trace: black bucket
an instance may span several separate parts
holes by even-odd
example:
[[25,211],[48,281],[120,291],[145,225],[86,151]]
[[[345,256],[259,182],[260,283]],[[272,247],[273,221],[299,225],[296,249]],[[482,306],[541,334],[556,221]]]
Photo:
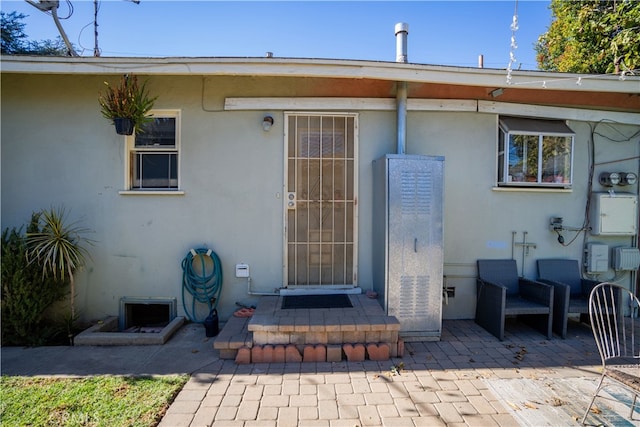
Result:
[[216,309],[213,309],[204,321],[204,325],[206,333],[206,337],[214,337],[218,335],[219,331],[219,319],[218,314]]

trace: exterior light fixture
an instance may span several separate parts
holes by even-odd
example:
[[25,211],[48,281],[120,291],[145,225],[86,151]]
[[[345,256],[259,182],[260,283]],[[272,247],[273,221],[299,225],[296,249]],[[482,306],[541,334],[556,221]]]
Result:
[[265,132],[270,130],[273,124],[274,124],[274,120],[272,116],[268,115],[264,117],[262,124],[263,129]]
[[602,172],[599,176],[599,181],[601,185],[609,187],[620,184],[620,174],[619,174],[615,172]]
[[504,93],[504,89],[502,88],[498,88],[490,92],[490,95],[494,98],[496,98],[500,96]]

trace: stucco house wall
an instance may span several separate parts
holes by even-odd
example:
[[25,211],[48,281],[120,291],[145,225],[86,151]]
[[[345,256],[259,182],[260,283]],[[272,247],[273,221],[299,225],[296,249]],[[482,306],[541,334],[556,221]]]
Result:
[[[190,248],[209,247],[221,257],[224,280],[219,310],[222,319],[229,317],[236,308],[235,302],[252,303],[257,297],[248,295],[246,280],[233,276],[236,263],[250,264],[253,290],[266,293],[283,286],[283,252],[284,112],[309,109],[286,109],[226,110],[227,97],[276,97],[317,96],[337,90],[325,80],[299,78],[178,75],[150,75],[148,89],[159,96],[155,109],[180,109],[182,123],[180,161],[182,195],[121,195],[124,184],[124,137],[116,135],[112,124],[100,116],[97,95],[106,80],[115,81],[117,75],[2,74],[2,228],[24,225],[33,211],[54,206],[66,206],[72,217],[94,231],[90,262],[77,276],[77,304],[84,319],[96,319],[118,314],[119,301],[122,296],[177,297],[179,314],[183,314],[181,287],[181,261]],[[515,258],[523,275],[535,278],[535,259],[554,257],[582,259],[583,237],[564,248],[548,228],[550,216],[563,216],[566,225],[578,227],[583,223],[588,190],[590,142],[594,138],[596,165],[594,191],[607,191],[596,183],[598,173],[613,166],[605,162],[616,160],[614,170],[638,172],[640,150],[638,125],[600,123],[594,135],[592,122],[569,120],[568,124],[575,132],[573,187],[570,191],[505,190],[496,188],[498,113],[459,111],[409,111],[406,153],[444,156],[445,286],[455,287],[455,297],[449,298],[443,313],[445,318],[474,318],[475,306],[475,261],[479,258]],[[358,150],[359,216],[358,283],[363,290],[371,289],[372,273],[372,161],[396,149],[396,120],[395,111],[349,110],[358,113]],[[600,237],[587,235],[586,241],[603,241],[611,246],[634,244],[631,237]],[[513,247],[512,238],[521,241],[526,230],[528,241],[537,244],[523,260],[521,247]],[[261,120],[268,112],[276,121],[269,133],[262,130]],[[373,87],[375,97],[394,97],[385,88]],[[620,140],[635,134],[635,139],[621,143],[606,139]],[[638,185],[624,189],[637,195]],[[627,274],[622,281],[631,286],[631,276]]]
[[[437,113],[409,114],[409,148],[416,154],[436,154],[445,156],[445,263],[444,268],[445,286],[456,288],[455,297],[449,299],[443,310],[444,318],[473,318],[475,314],[475,261],[481,258],[516,258],[519,273],[534,280],[537,276],[535,260],[539,258],[567,258],[582,260],[584,244],[590,242],[607,244],[611,247],[636,245],[634,238],[630,237],[593,236],[589,233],[582,234],[570,245],[565,247],[558,243],[556,234],[549,229],[550,217],[563,217],[565,226],[582,227],[588,196],[590,141],[592,123],[569,120],[568,125],[575,133],[573,183],[571,191],[506,190],[495,187],[497,163],[497,115],[474,113]],[[597,176],[604,171],[637,171],[640,145],[637,134],[640,126],[618,125],[599,125],[596,130],[605,136],[595,135],[595,163],[606,163],[595,167],[593,192],[606,192],[608,188],[599,185]],[[526,241],[536,244],[523,259],[523,247],[511,245],[514,231],[516,244],[523,241],[523,232],[527,232]],[[615,191],[637,193],[637,186],[615,187]],[[622,135],[636,137],[624,143],[611,141],[606,138],[623,139]],[[614,278],[614,272],[610,271],[597,277],[600,281]],[[576,233],[564,233],[567,244]],[[630,287],[630,278],[628,273],[623,280]],[[606,162],[627,159],[610,164]]]

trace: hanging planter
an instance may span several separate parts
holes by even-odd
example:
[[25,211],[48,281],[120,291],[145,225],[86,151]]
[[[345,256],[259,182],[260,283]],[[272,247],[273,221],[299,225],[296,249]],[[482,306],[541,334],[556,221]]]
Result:
[[107,87],[106,92],[100,94],[98,99],[103,117],[113,122],[116,128],[116,132],[121,135],[131,135],[145,123],[153,120],[148,114],[152,108],[157,97],[150,97],[146,89],[146,82],[138,86],[137,76],[124,75],[121,79],[119,86],[111,86],[108,82],[104,82]]
[[124,118],[118,117],[120,118],[114,118],[113,120],[115,127],[117,135],[132,135],[135,127],[135,123],[132,119],[128,118]]

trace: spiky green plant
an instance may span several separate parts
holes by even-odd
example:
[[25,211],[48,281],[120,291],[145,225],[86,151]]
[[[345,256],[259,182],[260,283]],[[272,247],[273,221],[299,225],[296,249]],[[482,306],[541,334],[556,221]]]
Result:
[[74,273],[83,266],[90,257],[86,245],[93,245],[94,241],[84,236],[91,231],[79,225],[78,221],[67,223],[67,212],[64,207],[52,208],[43,210],[36,214],[39,225],[39,232],[27,233],[27,242],[28,250],[27,255],[29,262],[37,261],[42,267],[43,278],[49,276],[56,280],[69,280],[70,296],[71,318],[75,320],[75,286]]
[[[41,345],[53,341],[63,330],[63,326],[68,333],[67,324],[61,324],[54,318],[46,318],[46,311],[56,302],[67,296],[68,292],[68,282],[60,280],[54,280],[50,277],[43,277],[40,266],[36,263],[28,263],[27,258],[27,248],[26,237],[22,227],[9,229],[5,228],[2,233],[1,252],[1,280],[2,284],[0,300],[0,311],[2,315],[2,321],[0,325],[2,345]],[[27,232],[38,232],[35,214],[32,218],[27,228]]]
[[112,86],[107,82],[103,82],[106,86],[106,91],[99,94],[98,101],[101,108],[101,112],[104,117],[111,121],[117,118],[128,118],[134,121],[136,132],[141,131],[141,125],[152,120],[148,113],[152,109],[157,97],[151,97],[148,92],[146,86],[146,81],[139,86],[137,76],[133,75],[124,75],[117,86]]

